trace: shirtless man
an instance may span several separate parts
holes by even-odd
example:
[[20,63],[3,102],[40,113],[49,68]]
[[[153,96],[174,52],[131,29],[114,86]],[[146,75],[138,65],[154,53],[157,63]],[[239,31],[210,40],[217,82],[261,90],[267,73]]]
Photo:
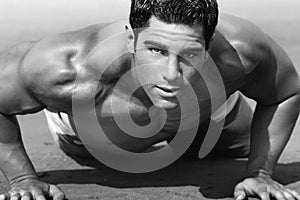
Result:
[[[235,157],[249,156],[246,178],[235,187],[234,196],[240,200],[250,196],[257,196],[263,200],[267,200],[272,196],[279,200],[288,199],[300,199],[297,193],[286,188],[272,179],[273,169],[292,132],[299,113],[299,78],[291,60],[281,47],[268,36],[251,23],[233,16],[221,15],[216,29],[218,18],[218,8],[215,0],[159,0],[155,1],[141,0],[132,0],[130,23],[119,23],[91,26],[79,31],[62,34],[36,42],[25,42],[1,53],[0,61],[1,72],[0,123],[0,166],[11,186],[11,191],[0,196],[0,200],[7,199],[32,199],[42,200],[51,196],[56,200],[65,199],[64,194],[58,187],[40,181],[24,149],[17,120],[16,115],[33,113],[46,109],[52,111],[47,113],[50,129],[56,126],[61,128],[56,137],[62,149],[67,153],[82,156],[87,153],[75,138],[77,134],[72,119],[72,100],[82,101],[94,95],[93,88],[97,87],[96,100],[96,110],[104,129],[113,130],[109,135],[110,139],[124,149],[135,152],[144,151],[154,144],[166,140],[170,142],[176,133],[180,119],[167,120],[162,132],[150,138],[140,139],[125,136],[111,118],[123,112],[122,107],[114,114],[109,103],[114,100],[125,106],[124,98],[128,96],[126,87],[120,88],[116,92],[112,92],[113,87],[125,72],[146,64],[147,68],[141,71],[132,71],[128,87],[147,81],[152,84],[143,85],[132,97],[129,104],[132,117],[137,124],[149,124],[149,108],[153,105],[158,109],[164,109],[172,115],[178,111],[178,103],[176,95],[183,96],[189,81],[198,96],[197,100],[201,109],[201,118],[196,138],[187,153],[192,155],[199,150],[206,121],[213,117],[210,108],[210,97],[196,68],[210,69],[212,63],[209,58],[213,60],[223,78],[228,108],[224,127],[221,137],[212,153]],[[257,101],[254,114],[242,94]],[[110,37],[124,31],[128,33],[110,39]],[[249,148],[249,137],[251,131],[251,144]],[[101,78],[96,76],[102,72]]]

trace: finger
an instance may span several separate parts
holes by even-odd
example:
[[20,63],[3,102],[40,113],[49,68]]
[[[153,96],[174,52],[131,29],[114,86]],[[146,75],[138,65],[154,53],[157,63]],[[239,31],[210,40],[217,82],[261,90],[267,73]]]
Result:
[[10,200],[17,200],[21,199],[21,195],[19,193],[15,193],[15,194],[10,195]]
[[35,195],[34,198],[36,200],[46,200],[45,196],[42,194],[37,194],[39,195]]
[[34,200],[46,200],[46,198],[43,191],[40,189],[34,188],[31,192],[32,196]]
[[235,188],[234,195],[235,199],[238,200],[244,200],[246,197],[246,193],[243,187],[241,186],[243,185],[237,185]]
[[280,191],[276,191],[274,195],[274,197],[278,200],[285,200],[285,198],[282,192]]
[[242,191],[239,191],[234,195],[236,200],[244,200],[246,197],[246,193]]
[[289,192],[293,195],[295,199],[300,200],[300,194],[297,192],[293,190],[287,189],[288,193]]
[[22,194],[22,196],[21,200],[31,200],[32,198],[32,197],[31,193],[27,192],[26,192]]
[[6,194],[1,194],[0,196],[0,200],[5,200],[9,199],[9,194],[5,193]]
[[236,200],[244,200],[246,198],[246,194],[245,193],[238,195],[236,198]]
[[286,199],[289,200],[295,200],[294,196],[289,192],[288,191],[284,191],[283,193]]
[[258,195],[259,196],[261,200],[270,200],[270,196],[268,192],[266,191],[261,191],[263,192],[259,192]]
[[65,195],[57,186],[51,185],[50,184],[49,193],[50,197],[54,198],[52,199],[55,200],[63,200],[65,199]]
[[32,193],[33,199],[38,200],[46,200],[46,198],[43,193],[42,191],[38,190],[34,190]]

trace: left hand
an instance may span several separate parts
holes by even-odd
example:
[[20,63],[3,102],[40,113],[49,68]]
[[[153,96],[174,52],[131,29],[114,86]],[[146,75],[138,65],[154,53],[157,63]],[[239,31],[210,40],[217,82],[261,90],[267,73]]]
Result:
[[258,197],[262,200],[270,200],[270,196],[278,200],[300,200],[300,195],[296,192],[287,188],[275,181],[269,176],[260,177],[259,175],[259,177],[255,177],[247,178],[238,184],[236,186],[234,190],[234,196],[236,200],[243,200],[250,196],[254,196]]

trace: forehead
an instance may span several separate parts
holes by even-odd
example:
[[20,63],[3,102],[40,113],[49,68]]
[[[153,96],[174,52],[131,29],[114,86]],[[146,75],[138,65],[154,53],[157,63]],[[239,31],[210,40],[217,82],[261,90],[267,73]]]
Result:
[[205,44],[205,41],[203,35],[203,27],[200,25],[194,26],[192,27],[187,25],[181,24],[169,24],[162,21],[161,21],[155,17],[152,17],[149,21],[149,27],[145,28],[139,32],[139,38],[144,39],[153,39],[160,40],[168,42],[174,42],[178,43],[181,42],[185,42],[203,45]]

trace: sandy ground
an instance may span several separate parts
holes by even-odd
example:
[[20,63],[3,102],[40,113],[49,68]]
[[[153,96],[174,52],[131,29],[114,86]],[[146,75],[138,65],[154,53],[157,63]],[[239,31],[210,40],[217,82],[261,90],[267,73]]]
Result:
[[[46,172],[41,179],[58,185],[66,192],[68,199],[73,199],[134,200],[148,200],[165,199],[178,200],[201,199],[231,199],[234,184],[243,178],[246,160],[199,160],[195,161],[181,160],[162,170],[146,174],[130,174],[118,172],[100,164],[95,164],[97,168],[81,166],[65,155],[54,143],[48,131],[44,115],[39,113],[34,115],[19,117],[25,146],[38,172]],[[224,12],[231,13],[251,20],[276,39],[287,51],[300,70],[300,60],[299,56],[300,48],[300,31],[299,27],[300,19],[300,14],[298,14],[299,2],[291,0],[287,0],[283,5],[274,0],[272,4],[268,1],[245,1],[239,4],[233,0],[225,0],[229,4],[222,3],[221,7]],[[293,136],[285,150],[275,171],[275,179],[300,193],[300,126],[298,122]],[[21,16],[16,16],[12,22],[13,24],[0,33],[0,50],[8,46],[24,39],[38,38],[58,32],[77,28],[74,23],[70,26],[63,26],[66,20],[59,24],[59,19],[55,30],[51,29],[44,24],[39,27],[41,31],[32,32],[37,27],[33,25],[28,29],[19,26],[22,22]],[[0,192],[4,192],[9,188],[4,177],[0,174]],[[88,21],[80,21],[79,25],[88,24],[95,19]],[[26,15],[25,20],[36,19],[36,17]],[[9,5],[13,2],[17,5],[16,1],[9,1]],[[3,17],[1,23],[7,23]],[[73,17],[68,15],[64,17]],[[38,10],[37,6],[33,7]]]
[[[99,163],[95,163],[93,167],[81,166],[67,156],[55,145],[46,126],[44,115],[42,113],[29,116],[24,116],[20,117],[21,127],[23,131],[25,146],[38,172],[47,172],[41,179],[54,184],[57,184],[66,192],[68,199],[79,200],[87,199],[122,200],[154,200],[161,199],[165,200],[214,199],[231,199],[233,188],[236,182],[243,178],[246,164],[246,160],[198,160],[194,161],[186,160],[180,160],[165,169],[156,172],[145,174],[131,174],[119,172],[111,169]],[[275,172],[275,179],[286,185],[290,188],[300,192],[300,139],[298,126],[284,153],[281,158]],[[9,188],[4,177],[0,176],[0,193]]]

